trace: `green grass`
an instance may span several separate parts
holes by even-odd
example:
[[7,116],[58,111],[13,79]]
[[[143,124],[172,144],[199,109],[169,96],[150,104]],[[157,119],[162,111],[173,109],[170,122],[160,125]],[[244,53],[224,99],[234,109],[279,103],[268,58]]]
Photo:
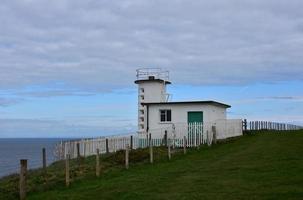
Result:
[[[171,161],[166,161],[166,149],[156,149],[156,162],[152,165],[148,163],[148,150],[134,151],[131,156],[132,163],[129,170],[123,169],[123,152],[103,158],[103,175],[99,178],[95,178],[93,174],[94,168],[94,158],[86,159],[86,164],[80,174],[75,162],[72,169],[73,181],[69,189],[64,187],[64,175],[59,162],[49,168],[49,178],[47,182],[40,180],[44,185],[38,187],[33,184],[28,195],[28,199],[302,199],[303,195],[303,131],[294,131],[279,133],[264,132],[233,139],[210,147],[203,147],[198,150],[190,150],[186,156],[179,152],[174,154]],[[0,181],[0,196],[2,194],[1,186],[8,186],[4,182],[13,178],[7,178]],[[34,171],[32,176],[39,180],[39,171]]]

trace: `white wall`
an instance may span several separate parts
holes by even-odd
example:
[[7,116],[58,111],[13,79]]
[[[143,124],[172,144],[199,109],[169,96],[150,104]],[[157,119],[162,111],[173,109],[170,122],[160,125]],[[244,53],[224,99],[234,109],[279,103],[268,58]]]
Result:
[[217,120],[215,124],[216,127],[217,139],[224,139],[243,135],[242,124],[242,120],[240,119],[231,119],[227,120]]
[[160,82],[154,81],[147,81],[139,84],[139,91],[140,89],[140,88],[144,88],[144,101],[140,101],[143,102],[165,102],[166,94],[166,88],[165,84]]
[[[143,132],[146,127],[145,123],[146,121],[146,115],[142,115],[141,112],[144,108],[141,103],[149,102],[165,102],[166,100],[166,86],[164,82],[154,81],[143,81],[145,82],[140,82],[138,86],[138,130],[139,132]],[[141,89],[145,89],[143,93]]]
[[[186,124],[187,122],[187,113],[191,111],[202,111],[203,113],[203,120],[205,124],[219,120],[227,119],[226,118],[226,108],[221,107],[212,105],[211,104],[207,105],[203,104],[196,104],[192,103],[194,104],[182,104],[160,105],[149,105],[149,129],[156,129],[165,128],[171,125],[172,124]],[[162,109],[170,109],[172,112],[172,121],[168,123],[168,122],[164,123],[160,121],[160,112],[158,111]],[[147,127],[147,121],[144,126]]]

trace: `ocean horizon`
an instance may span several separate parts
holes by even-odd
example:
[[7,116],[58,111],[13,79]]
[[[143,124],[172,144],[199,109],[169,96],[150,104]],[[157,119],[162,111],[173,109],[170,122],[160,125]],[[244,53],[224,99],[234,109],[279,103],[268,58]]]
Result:
[[15,173],[19,173],[20,165],[20,159],[28,159],[28,169],[33,169],[42,167],[42,149],[46,147],[47,162],[47,166],[55,161],[55,154],[54,156],[55,145],[60,142],[77,138],[0,138],[0,178]]

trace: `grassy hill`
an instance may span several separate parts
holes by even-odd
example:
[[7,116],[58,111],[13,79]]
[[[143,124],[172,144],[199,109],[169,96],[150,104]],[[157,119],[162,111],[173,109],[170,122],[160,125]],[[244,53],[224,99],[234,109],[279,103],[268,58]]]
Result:
[[[148,163],[148,150],[133,151],[131,155],[131,164],[129,170],[123,169],[123,151],[102,158],[103,175],[99,178],[94,178],[94,158],[88,158],[80,170],[74,160],[72,166],[73,181],[70,188],[64,188],[63,163],[56,163],[49,168],[49,172],[46,183],[38,170],[30,173],[31,178],[29,182],[31,191],[27,199],[156,199],[302,199],[303,195],[303,131],[277,132],[264,132],[248,135],[209,147],[203,147],[199,149],[190,150],[186,156],[177,151],[173,156],[171,161],[166,160],[166,149],[160,148],[155,150],[156,161],[152,165]],[[8,195],[8,184],[14,185],[13,176],[0,181],[0,196],[6,195],[6,199],[14,197]]]

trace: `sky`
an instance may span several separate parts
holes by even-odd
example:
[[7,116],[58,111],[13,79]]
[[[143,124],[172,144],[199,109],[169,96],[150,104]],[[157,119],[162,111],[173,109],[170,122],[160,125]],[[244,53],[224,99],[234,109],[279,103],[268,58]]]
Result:
[[115,134],[135,133],[137,128],[137,89],[134,83],[137,68],[146,67],[159,67],[170,71],[170,79],[173,83],[168,89],[174,101],[185,100],[215,100],[232,105],[228,112],[229,118],[283,122],[303,125],[303,1],[299,0],[207,0],[203,1],[191,0],[125,0],[121,1],[95,0],[2,0],[0,6],[0,137],[90,137]]

